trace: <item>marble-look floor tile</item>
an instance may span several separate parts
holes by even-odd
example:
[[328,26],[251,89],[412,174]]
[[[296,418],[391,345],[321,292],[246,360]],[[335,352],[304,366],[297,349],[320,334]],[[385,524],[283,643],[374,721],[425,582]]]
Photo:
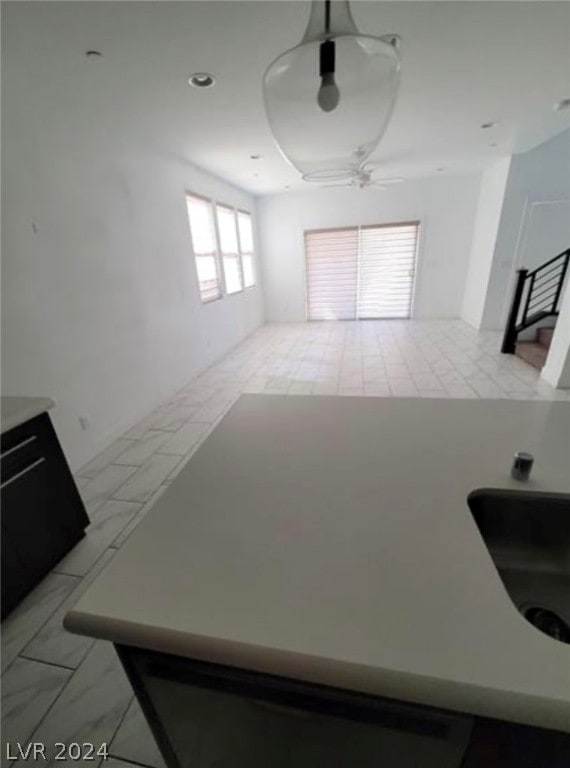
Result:
[[403,396],[416,395],[418,391],[414,383],[413,379],[401,377],[403,378],[390,378],[388,381],[392,394],[396,396]]
[[87,527],[85,537],[55,566],[54,571],[76,576],[84,576],[95,564],[106,550],[141,508],[141,504],[120,500],[113,499],[104,503],[91,517],[91,524]]
[[176,404],[168,407],[163,411],[158,413],[149,423],[151,430],[160,430],[168,432],[175,432],[184,424],[189,420],[195,416],[199,408],[195,406],[191,406],[180,404]]
[[182,459],[178,456],[159,454],[155,454],[130,477],[128,481],[115,492],[114,498],[120,500],[138,502],[142,503],[146,502],[174,469]]
[[6,743],[13,745],[17,743],[26,744],[36,728],[71,676],[72,672],[55,666],[25,659],[17,658],[2,677],[2,757],[6,757]]
[[79,580],[71,576],[60,574],[50,573],[20,604],[2,623],[2,671],[4,671],[78,584]]
[[169,454],[183,456],[193,449],[197,444],[201,442],[209,431],[210,427],[207,423],[193,422],[189,422],[183,426],[175,433],[170,436],[167,441],[162,444],[159,452],[162,454]]
[[197,443],[167,477],[162,485],[169,486],[176,478],[178,474],[183,471],[185,467],[188,463],[190,459],[198,449],[201,445]]
[[366,384],[365,382],[364,389],[364,394],[370,396],[375,396],[390,397],[392,393],[390,388],[388,382],[384,383],[378,383]]
[[338,392],[338,384],[335,382],[316,382],[313,387],[313,395],[336,395]]
[[109,464],[105,469],[88,482],[82,490],[80,491],[90,518],[114,493],[120,487],[137,471],[136,467]]
[[311,394],[315,385],[311,382],[297,381],[293,381],[289,387],[288,394],[294,395],[295,394]]
[[171,433],[166,431],[152,430],[148,430],[142,437],[135,441],[129,441],[130,445],[120,454],[115,458],[113,463],[121,465],[141,466],[155,453],[160,450],[161,446],[170,438]]
[[271,394],[287,394],[289,389],[290,384],[277,384],[269,382],[268,383],[265,388],[264,393]]
[[412,373],[412,378],[416,387],[420,390],[443,390],[443,386],[437,377],[431,373]]
[[[112,644],[102,641],[97,641],[74,673],[56,701],[32,736],[32,740],[45,744],[47,761],[42,763],[43,766],[55,768],[62,763],[55,761],[54,746],[56,742],[70,743],[75,742],[81,743],[90,742],[97,750],[103,744],[110,744],[131,701],[133,693],[114,648]],[[26,762],[20,761],[17,768],[25,768]]]
[[126,527],[121,531],[111,545],[113,548],[120,548],[124,543],[139,523],[146,515],[151,508],[167,489],[168,485],[165,483],[158,487],[151,497],[141,508]]
[[93,459],[76,472],[79,477],[84,478],[93,479],[99,474],[122,453],[129,448],[132,444],[130,440],[123,438],[119,438]]
[[429,364],[426,360],[418,359],[406,359],[406,365],[412,375],[424,373],[427,374],[433,374],[432,370]]
[[472,377],[468,379],[469,386],[482,398],[496,398],[505,397],[506,393],[497,385],[494,382]]
[[348,385],[344,386],[339,383],[338,392],[339,396],[362,396],[364,393],[364,389],[362,385]]
[[171,403],[183,406],[196,408],[206,403],[215,394],[216,389],[212,387],[208,388],[204,387],[190,387],[181,391],[181,392],[172,399]]
[[435,398],[439,399],[444,398],[448,398],[447,392],[443,389],[420,389],[418,390],[420,398]]
[[477,399],[478,397],[477,393],[470,387],[466,384],[459,384],[454,383],[445,385],[445,390],[451,398],[468,399]]
[[157,429],[151,425],[157,419],[162,412],[161,408],[157,408],[150,413],[138,422],[123,435],[123,439],[130,439],[137,440],[143,437],[149,429]]
[[395,365],[387,362],[386,366],[386,370],[388,378],[408,378],[412,375],[408,367],[404,365]]
[[74,669],[79,665],[95,641],[89,637],[68,632],[63,626],[63,620],[68,611],[72,608],[85,590],[112,559],[115,553],[115,549],[107,549],[91,569],[22,651],[21,655],[29,659],[33,659]]
[[232,395],[226,393],[220,393],[198,409],[191,418],[191,421],[196,422],[214,423],[226,412],[237,398],[237,392]]
[[166,764],[161,756],[156,743],[136,698],[132,702],[110,746],[109,752],[114,757],[152,768],[166,768]]
[[244,387],[244,393],[251,394],[262,394],[265,390],[266,382],[263,378],[258,382],[248,381]]

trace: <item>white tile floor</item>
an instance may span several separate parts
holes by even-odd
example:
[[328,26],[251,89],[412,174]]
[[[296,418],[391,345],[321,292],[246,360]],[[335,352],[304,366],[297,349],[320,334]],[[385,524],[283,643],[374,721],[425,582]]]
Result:
[[159,768],[163,765],[112,647],[106,643],[70,635],[62,627],[62,618],[81,592],[114,555],[158,497],[241,392],[455,398],[570,399],[570,391],[558,391],[541,381],[538,372],[517,358],[499,354],[500,333],[478,333],[460,321],[371,321],[265,326],[121,437],[77,473],[77,482],[92,521],[85,538],[2,624],[3,680],[3,755],[6,741],[48,741],[107,742],[114,768],[138,765]]

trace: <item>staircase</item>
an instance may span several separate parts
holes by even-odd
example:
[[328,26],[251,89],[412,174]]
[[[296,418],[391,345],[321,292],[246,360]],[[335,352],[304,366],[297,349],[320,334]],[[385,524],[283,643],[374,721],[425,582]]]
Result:
[[557,317],[570,259],[570,248],[531,271],[524,269],[518,269],[517,280],[502,345],[501,352],[508,354],[515,354],[538,369],[542,368],[545,363],[555,326],[538,328],[535,341],[518,341],[518,334],[546,319]]
[[540,370],[545,364],[554,331],[554,327],[542,327],[537,330],[535,341],[521,341],[516,343],[515,354],[529,364]]

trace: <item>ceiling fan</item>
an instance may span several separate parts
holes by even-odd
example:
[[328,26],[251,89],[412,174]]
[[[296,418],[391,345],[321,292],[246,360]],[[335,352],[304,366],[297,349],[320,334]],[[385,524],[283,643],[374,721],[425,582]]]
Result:
[[369,187],[373,187],[377,189],[386,190],[391,185],[403,182],[404,179],[396,177],[372,178],[375,171],[374,166],[365,167],[363,166],[354,177],[344,182],[334,184],[320,185],[325,188],[330,187],[351,187],[361,189]]

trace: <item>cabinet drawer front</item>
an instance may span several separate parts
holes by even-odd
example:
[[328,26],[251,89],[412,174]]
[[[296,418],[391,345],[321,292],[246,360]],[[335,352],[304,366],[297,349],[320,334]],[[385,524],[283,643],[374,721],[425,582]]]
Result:
[[0,454],[0,458],[3,460],[15,454],[31,444],[38,439],[36,434],[32,434],[24,437],[12,447],[8,448]]
[[35,461],[48,456],[50,445],[48,429],[46,423],[47,415],[36,417],[36,418],[2,435],[0,458],[0,473],[2,485],[20,472],[24,470]]
[[25,481],[28,476],[31,476],[34,470],[46,461],[45,457],[39,457],[23,468],[14,473],[7,476],[2,472],[2,480],[0,484],[0,489],[3,490],[9,486],[16,483]]

